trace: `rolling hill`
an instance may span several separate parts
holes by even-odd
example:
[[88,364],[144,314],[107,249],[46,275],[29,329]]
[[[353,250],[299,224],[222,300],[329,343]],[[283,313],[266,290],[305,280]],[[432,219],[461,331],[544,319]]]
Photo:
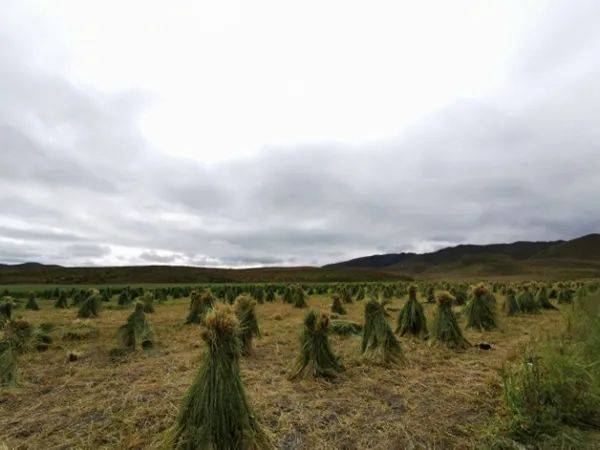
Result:
[[413,253],[383,254],[363,257],[324,266],[328,268],[368,268],[380,270],[401,272],[415,276],[454,276],[467,278],[474,277],[513,276],[529,276],[538,278],[559,277],[577,277],[600,276],[600,234],[592,234],[568,241],[530,242],[522,241],[506,244],[472,245],[461,245],[441,249],[435,252],[419,254]]

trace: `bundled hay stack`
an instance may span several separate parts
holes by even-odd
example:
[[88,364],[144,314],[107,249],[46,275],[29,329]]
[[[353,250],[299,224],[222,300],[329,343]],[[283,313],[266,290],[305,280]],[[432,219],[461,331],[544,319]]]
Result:
[[381,364],[399,365],[404,359],[404,355],[400,343],[396,338],[387,320],[387,314],[383,304],[371,299],[365,306],[363,333],[361,348],[362,354],[365,361]]
[[61,291],[57,299],[54,304],[54,308],[64,309],[68,308],[68,304],[67,295],[65,291]]
[[504,310],[507,316],[512,316],[516,315],[520,313],[520,308],[515,296],[515,291],[511,288],[506,289],[506,296],[504,304]]
[[292,380],[307,376],[315,378],[333,378],[344,369],[338,359],[331,350],[328,338],[329,328],[330,323],[328,317],[322,313],[311,310],[306,315],[304,321],[304,327],[300,338],[301,346],[300,354],[290,378]]
[[38,310],[40,309],[38,304],[37,304],[35,292],[30,292],[28,296],[28,300],[25,306],[26,309],[33,310]]
[[78,318],[95,318],[99,316],[101,308],[102,299],[97,289],[91,289],[88,293],[87,297],[82,303],[78,312]]
[[207,449],[218,450],[241,449],[268,449],[272,448],[269,438],[257,421],[253,412],[248,403],[240,375],[239,361],[240,357],[240,348],[238,322],[229,305],[217,304],[206,316],[205,321],[206,329],[202,335],[206,348],[199,370],[185,397],[176,422],[167,435],[167,446],[174,449]]
[[539,306],[544,309],[546,309],[557,310],[557,309],[550,301],[548,293],[546,286],[541,286],[538,291],[536,295],[536,301]]
[[431,333],[433,339],[432,344],[439,344],[454,349],[464,349],[471,345],[463,335],[455,316],[452,310],[452,306],[454,299],[448,292],[443,291],[438,294],[437,301],[437,310],[434,317]]
[[402,336],[408,333],[408,334],[419,337],[426,337],[428,332],[427,327],[427,320],[422,306],[418,301],[416,296],[417,292],[417,288],[415,285],[410,285],[408,292],[410,297],[399,313],[397,323],[396,333],[398,333]]
[[147,292],[143,294],[141,298],[141,302],[143,307],[143,312],[146,313],[153,313],[155,312],[154,303],[154,296],[151,292]]
[[337,293],[333,293],[335,294],[332,294],[332,299],[333,301],[331,307],[331,311],[336,314],[345,315],[347,312],[344,308],[341,301],[340,297]]
[[300,285],[296,285],[298,286],[294,286],[293,293],[293,303],[294,307],[299,308],[304,308],[308,306],[306,299],[306,295],[304,291]]
[[522,312],[524,313],[531,314],[538,313],[540,309],[540,305],[537,302],[533,295],[530,291],[529,286],[524,286],[523,289],[516,299]]
[[194,323],[198,324],[203,323],[208,312],[214,307],[215,299],[211,291],[208,289],[198,295],[195,291],[191,293],[190,310],[185,323],[190,324]]
[[570,288],[566,287],[565,287],[561,289],[560,290],[557,297],[558,302],[562,304],[568,304],[572,303],[573,299],[573,292]]
[[488,290],[484,284],[479,284],[473,288],[470,298],[466,305],[464,310],[467,317],[467,328],[471,328],[479,330],[484,330],[488,331],[497,328],[497,321],[495,304],[495,300],[492,293]]
[[140,345],[145,348],[152,346],[152,339],[151,341],[152,331],[150,325],[149,325],[145,316],[145,307],[143,303],[137,301],[134,311],[128,318],[126,323],[118,329],[118,333],[119,341],[122,347],[131,350],[136,350]]
[[0,326],[1,326],[12,318],[12,312],[15,306],[15,304],[12,298],[13,297],[5,296],[0,303]]
[[252,343],[254,337],[259,337],[261,336],[255,309],[257,302],[245,294],[238,296],[234,304],[234,310],[239,323],[239,335],[242,347],[242,354],[246,356],[251,354],[253,350]]
[[331,332],[337,335],[344,336],[357,335],[361,333],[363,328],[362,325],[356,322],[345,320],[332,320],[329,328]]
[[28,349],[33,336],[34,329],[28,322],[21,320],[9,320],[4,326],[2,332],[2,339],[0,339],[0,387],[15,387],[18,383],[18,357]]

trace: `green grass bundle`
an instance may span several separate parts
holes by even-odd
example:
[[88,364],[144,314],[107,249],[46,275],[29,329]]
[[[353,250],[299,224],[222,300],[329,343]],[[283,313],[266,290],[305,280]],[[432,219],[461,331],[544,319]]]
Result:
[[207,289],[200,294],[192,292],[191,297],[190,310],[185,323],[190,324],[194,323],[199,324],[203,323],[207,314],[213,307],[216,301],[210,289]]
[[0,387],[7,388],[16,386],[18,382],[18,354],[11,341],[7,339],[2,339],[0,342]]
[[28,300],[25,306],[26,309],[33,310],[39,310],[40,308],[36,300],[36,295],[34,292],[30,292],[28,296]]
[[12,318],[12,312],[15,306],[13,299],[11,297],[5,296],[0,303],[0,325],[2,325],[8,321]]
[[300,353],[290,378],[292,380],[307,376],[315,378],[333,378],[344,369],[338,359],[333,353],[330,347],[328,337],[330,321],[327,316],[317,311],[311,310],[306,315],[304,321],[304,327],[300,338],[301,348]]
[[199,370],[190,388],[186,394],[175,424],[168,433],[167,447],[175,449],[246,450],[270,449],[272,446],[269,438],[258,422],[248,402],[241,379],[239,362],[240,350],[238,323],[229,305],[217,304],[207,315],[205,320],[206,328],[202,335],[206,347]]
[[497,328],[497,317],[496,313],[495,300],[493,300],[493,294],[482,283],[473,288],[470,298],[464,309],[467,319],[467,328],[471,328],[479,330],[484,330],[488,331]]
[[97,290],[91,290],[88,295],[86,299],[82,302],[80,307],[78,311],[78,318],[95,318],[99,316],[101,308],[102,300]]
[[33,333],[33,328],[28,322],[20,320],[10,320],[4,326],[2,332],[3,336],[0,340],[0,387],[15,387],[18,383],[18,357],[28,349]]
[[68,308],[68,302],[67,295],[65,291],[61,291],[56,300],[54,304],[54,308],[64,309]]
[[515,295],[514,290],[510,288],[506,290],[506,295],[504,305],[504,310],[507,316],[515,316],[521,312],[519,304],[516,299]]
[[439,344],[454,349],[462,349],[467,348],[471,345],[463,335],[455,316],[452,310],[452,306],[454,299],[448,292],[443,291],[438,294],[437,301],[437,309],[434,316],[431,336],[433,337],[432,344]]
[[144,347],[144,348],[152,346],[152,331],[145,315],[145,307],[143,303],[137,302],[134,310],[127,319],[126,323],[119,328],[118,333],[119,342],[123,348],[134,350],[140,346]]
[[545,286],[541,286],[538,291],[536,295],[536,301],[539,306],[544,309],[548,309],[557,310],[557,309],[550,301],[547,288]]
[[129,306],[133,302],[133,298],[130,293],[128,289],[124,289],[119,295],[117,301],[119,306]]
[[239,338],[240,336],[242,354],[246,356],[252,354],[253,349],[252,342],[254,337],[260,337],[261,335],[255,308],[257,302],[247,295],[241,294],[243,295],[238,296],[234,304],[234,311],[239,323]]
[[152,293],[148,292],[146,292],[141,298],[141,302],[143,306],[143,312],[146,313],[153,313],[155,312],[154,303],[154,297]]
[[399,365],[404,360],[404,356],[402,348],[387,320],[387,313],[383,304],[371,299],[365,305],[363,333],[361,347],[362,356],[365,361],[381,364]]
[[347,312],[344,308],[341,301],[340,297],[337,293],[333,293],[335,294],[332,294],[332,299],[333,301],[331,307],[331,311],[336,314],[345,315]]
[[349,288],[347,287],[342,287],[339,292],[340,297],[342,302],[346,304],[348,304],[353,302],[351,292]]
[[428,286],[425,291],[426,302],[429,303],[434,303],[435,301],[435,290],[433,286]]
[[356,296],[356,300],[358,301],[362,301],[365,297],[365,290],[363,286],[359,287]]
[[418,301],[416,297],[417,290],[416,286],[412,285],[409,288],[409,298],[408,300],[400,311],[398,315],[396,332],[403,336],[408,333],[408,334],[419,337],[426,337],[428,333],[427,324],[427,320],[422,306]]
[[361,334],[363,328],[362,325],[356,322],[345,320],[331,320],[329,329],[332,333],[340,336],[344,336],[357,335]]
[[294,307],[299,308],[303,308],[308,307],[308,305],[306,299],[306,295],[304,291],[301,286],[298,285],[294,287],[293,294],[293,303]]
[[538,313],[540,309],[540,306],[531,292],[528,286],[524,286],[523,290],[520,293],[517,298],[517,301],[522,312],[527,314],[531,314]]
[[569,304],[573,302],[573,291],[569,288],[563,288],[558,292],[557,299],[558,303],[565,304]]

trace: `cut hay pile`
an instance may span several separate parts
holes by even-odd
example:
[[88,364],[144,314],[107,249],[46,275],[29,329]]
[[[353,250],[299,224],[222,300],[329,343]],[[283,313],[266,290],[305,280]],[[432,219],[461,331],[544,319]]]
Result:
[[452,310],[452,306],[454,299],[448,292],[443,291],[438,294],[437,301],[437,309],[434,316],[433,325],[431,332],[432,339],[432,344],[442,345],[454,349],[465,349],[471,345],[463,335],[455,316]]
[[314,378],[332,378],[344,369],[338,359],[331,350],[328,338],[329,326],[330,322],[327,316],[317,311],[311,310],[306,315],[304,321],[304,326],[300,341],[301,345],[300,354],[297,360],[290,378],[292,380],[307,376]]
[[197,324],[203,323],[207,314],[213,307],[215,303],[215,299],[210,289],[208,289],[199,294],[198,295],[195,291],[191,293],[190,302],[190,310],[185,323],[190,324],[194,323]]
[[260,337],[261,335],[255,309],[257,302],[249,296],[243,294],[238,296],[234,304],[234,310],[239,323],[239,333],[242,349],[242,354],[246,356],[252,354],[253,350],[252,342],[254,337]]
[[387,320],[387,313],[383,304],[374,300],[371,300],[365,304],[363,334],[361,346],[362,355],[364,360],[371,363],[387,365],[400,365],[404,360],[404,356],[402,348],[399,342],[396,338]]
[[135,350],[140,346],[146,348],[152,346],[152,330],[146,318],[144,309],[146,308],[143,303],[137,301],[134,311],[128,318],[125,324],[120,327],[118,331],[118,336],[120,344],[124,349]]
[[465,306],[464,311],[467,317],[467,328],[472,328],[478,330],[484,330],[488,331],[497,328],[497,321],[495,300],[492,293],[487,288],[484,284],[480,284],[473,287],[469,300]]
[[363,328],[362,325],[356,322],[345,320],[332,320],[329,328],[332,333],[340,336],[344,336],[357,335],[361,334]]
[[427,325],[427,320],[422,306],[418,301],[416,296],[417,292],[417,288],[414,284],[409,287],[409,298],[399,313],[397,321],[397,325],[396,332],[403,336],[406,334],[419,337],[426,337],[428,332]]
[[520,313],[520,307],[516,299],[514,290],[510,287],[506,292],[506,296],[504,304],[504,310],[507,316],[512,316],[516,315]]
[[99,316],[101,308],[102,299],[97,289],[93,289],[88,292],[87,297],[82,303],[78,311],[78,318],[95,318]]
[[259,424],[248,402],[240,375],[239,361],[240,357],[240,348],[238,322],[230,306],[218,303],[206,316],[205,322],[206,328],[202,335],[206,348],[199,370],[190,388],[186,394],[175,424],[167,434],[166,447],[176,449],[203,449],[220,450],[243,449],[267,449],[272,448],[269,437]]
[[337,293],[333,293],[335,294],[332,294],[332,298],[333,302],[332,301],[331,309],[332,313],[343,315],[345,315],[347,312],[343,306],[340,297]]

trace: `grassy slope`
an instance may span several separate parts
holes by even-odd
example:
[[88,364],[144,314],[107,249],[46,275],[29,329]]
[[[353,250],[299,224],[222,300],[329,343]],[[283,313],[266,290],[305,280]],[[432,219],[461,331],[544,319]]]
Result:
[[[290,366],[298,353],[298,336],[305,311],[277,302],[256,307],[264,338],[256,342],[256,354],[242,361],[243,378],[251,401],[266,427],[271,430],[278,445],[285,448],[345,448],[349,449],[430,448],[475,448],[480,442],[480,435],[497,407],[500,388],[498,370],[506,359],[534,336],[562,328],[564,312],[544,312],[539,315],[503,319],[501,330],[487,333],[466,332],[472,342],[485,341],[494,343],[497,348],[489,352],[472,349],[462,353],[428,347],[427,343],[401,339],[408,361],[402,369],[386,369],[361,364],[359,357],[360,339],[332,337],[332,346],[348,369],[337,381],[327,383],[308,380],[294,383],[287,380]],[[0,397],[0,443],[31,448],[157,448],[161,431],[173,422],[183,395],[194,377],[202,349],[199,326],[183,326],[189,300],[182,299],[156,308],[157,312],[148,316],[157,334],[155,349],[131,355],[120,361],[111,361],[107,352],[116,345],[116,331],[131,311],[104,310],[100,318],[89,322],[100,329],[99,338],[75,343],[58,339],[60,328],[74,322],[76,310],[55,310],[48,301],[40,301],[42,312],[18,310],[18,314],[35,323],[50,321],[58,326],[56,342],[48,352],[26,354],[22,361],[24,387]],[[363,303],[356,302],[348,307],[348,318],[362,322]],[[330,299],[313,296],[309,301],[311,307],[329,311]],[[86,353],[82,359],[73,363],[66,362],[65,349],[77,349]],[[394,299],[390,307],[397,310],[405,300]],[[433,306],[425,305],[430,320]]]
[[295,281],[299,282],[336,281],[380,281],[409,279],[400,272],[383,271],[355,268],[327,268],[305,267],[238,269],[225,269],[172,266],[95,267],[73,268],[43,266],[39,268],[25,269],[11,267],[0,269],[0,284],[55,284],[62,285],[85,284],[131,284],[154,283],[171,283],[175,284],[204,283],[259,282],[272,282]]

